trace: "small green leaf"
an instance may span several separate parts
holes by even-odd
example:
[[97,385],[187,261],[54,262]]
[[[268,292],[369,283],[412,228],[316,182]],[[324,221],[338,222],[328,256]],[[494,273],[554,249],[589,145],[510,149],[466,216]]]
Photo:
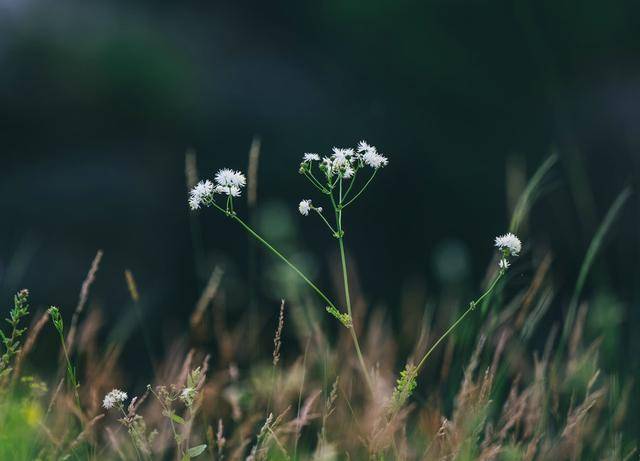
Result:
[[191,457],[196,457],[203,453],[207,447],[207,445],[206,444],[202,444],[188,449],[188,455]]
[[185,420],[183,418],[176,414],[172,412],[168,412],[170,413],[166,413],[165,415],[175,422],[182,425],[185,424]]

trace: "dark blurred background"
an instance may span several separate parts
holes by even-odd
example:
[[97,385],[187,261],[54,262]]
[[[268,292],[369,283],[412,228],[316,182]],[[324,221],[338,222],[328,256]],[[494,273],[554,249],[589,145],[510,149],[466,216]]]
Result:
[[[263,271],[273,260],[259,251],[254,256],[241,229],[210,209],[191,218],[186,202],[185,151],[196,151],[199,175],[209,177],[222,166],[246,170],[252,139],[261,139],[257,213],[252,217],[261,230],[298,255],[324,287],[335,288],[329,270],[335,262],[335,243],[318,223],[295,213],[300,198],[319,198],[296,172],[302,152],[328,152],[331,146],[349,146],[364,138],[388,155],[391,163],[346,218],[347,240],[367,300],[384,307],[395,324],[406,322],[395,308],[408,284],[421,283],[429,295],[438,293],[453,271],[470,293],[476,293],[493,255],[492,238],[508,228],[513,200],[509,198],[554,150],[560,156],[533,211],[524,234],[526,253],[513,277],[530,277],[535,248],[550,248],[554,255],[554,271],[560,296],[557,308],[545,321],[550,324],[563,316],[589,242],[617,194],[628,185],[636,190],[640,159],[640,3],[611,1],[442,1],[202,2],[0,0],[0,290],[3,307],[17,288],[30,287],[35,305],[58,304],[67,317],[75,307],[81,283],[98,248],[106,252],[90,299],[113,319],[126,315],[131,307],[123,272],[127,268],[136,276],[155,347],[162,348],[167,338],[185,331],[188,317],[214,265],[223,264],[230,307],[242,316],[252,301],[271,331],[281,294],[264,282]],[[614,224],[589,279],[586,294],[601,289],[616,306],[607,324],[616,335],[612,367],[624,363],[637,369],[640,286],[640,209],[635,192]],[[197,221],[203,249],[194,255],[193,224]]]

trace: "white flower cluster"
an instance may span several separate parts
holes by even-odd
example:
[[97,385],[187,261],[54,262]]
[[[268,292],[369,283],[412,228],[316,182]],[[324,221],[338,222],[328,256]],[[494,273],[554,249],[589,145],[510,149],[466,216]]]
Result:
[[192,188],[189,194],[188,204],[192,210],[197,210],[205,203],[212,198],[215,193],[227,195],[233,197],[239,197],[241,194],[241,189],[246,186],[246,178],[241,172],[225,168],[218,171],[215,176],[215,184],[209,180],[200,181],[197,185]]
[[319,162],[320,169],[329,177],[336,175],[346,179],[352,178],[357,170],[365,165],[375,169],[388,165],[388,159],[384,156],[378,153],[376,147],[370,145],[365,141],[360,141],[356,149],[350,148],[340,148],[334,147],[332,155],[321,158],[320,155],[313,153],[304,153],[301,165],[301,172],[304,172],[311,168],[312,162]]
[[303,216],[307,216],[308,215],[310,210],[315,210],[320,213],[322,212],[322,207],[315,207],[312,205],[312,201],[309,199],[305,199],[300,202],[298,207],[299,211]]
[[508,233],[495,238],[495,245],[502,253],[502,257],[498,264],[501,270],[506,270],[510,265],[508,258],[511,256],[518,256],[521,250],[522,246],[520,239],[512,233]]
[[116,405],[126,401],[128,397],[126,392],[124,392],[118,389],[114,389],[105,395],[103,402],[103,407],[108,410],[112,408]]
[[212,182],[208,180],[204,180],[206,181],[201,181],[195,186],[191,190],[189,196],[189,204],[191,209],[195,210],[199,209],[201,205],[206,198],[211,196],[214,190],[214,186]]

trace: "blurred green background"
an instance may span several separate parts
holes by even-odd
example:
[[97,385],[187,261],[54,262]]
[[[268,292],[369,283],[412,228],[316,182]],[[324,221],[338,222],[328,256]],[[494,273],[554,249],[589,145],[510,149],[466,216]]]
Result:
[[[463,293],[475,293],[493,254],[492,238],[508,228],[513,195],[553,150],[561,157],[530,217],[524,238],[527,255],[547,248],[553,252],[558,301],[545,320],[549,325],[562,319],[589,242],[614,198],[626,185],[636,189],[640,163],[640,3],[629,1],[403,1],[359,2],[339,0],[317,2],[83,1],[0,0],[0,289],[6,305],[16,288],[30,287],[35,305],[56,304],[69,313],[97,248],[106,253],[91,299],[115,320],[131,310],[123,272],[128,267],[137,278],[154,344],[160,349],[170,336],[184,333],[190,313],[211,268],[223,263],[230,306],[241,316],[252,304],[264,323],[274,320],[281,294],[261,276],[271,259],[252,250],[240,229],[210,210],[199,215],[202,249],[194,253],[184,174],[186,149],[197,151],[198,171],[205,178],[222,166],[246,170],[248,150],[255,136],[261,139],[257,222],[262,230],[299,257],[324,286],[333,286],[328,270],[335,260],[334,242],[319,224],[296,214],[298,200],[317,197],[296,171],[302,152],[325,152],[366,139],[389,157],[390,164],[346,219],[347,242],[369,303],[384,306],[395,324],[406,322],[395,308],[407,286],[419,283],[430,297],[452,284]],[[598,292],[603,306],[590,317],[590,337],[605,336],[605,364],[639,373],[640,341],[635,333],[640,324],[640,205],[635,192],[616,222],[590,276],[585,294]],[[513,279],[531,277],[533,258],[524,256]],[[129,356],[133,367],[144,355],[134,350]]]

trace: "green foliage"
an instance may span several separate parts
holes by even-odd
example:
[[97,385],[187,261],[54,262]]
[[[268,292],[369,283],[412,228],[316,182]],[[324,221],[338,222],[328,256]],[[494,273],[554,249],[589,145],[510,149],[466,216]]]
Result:
[[80,406],[80,400],[78,392],[80,385],[78,381],[75,367],[72,364],[67,350],[65,337],[64,336],[64,324],[59,310],[56,306],[51,306],[48,311],[55,328],[58,333],[66,364],[67,380],[74,393],[76,399],[76,403]]
[[347,313],[340,312],[336,307],[332,306],[326,306],[326,311],[333,316],[342,323],[345,327],[350,328],[352,327],[352,321],[350,315]]
[[396,385],[393,392],[391,404],[391,412],[397,412],[404,404],[411,395],[417,386],[416,378],[417,368],[411,364],[407,364],[397,380]]
[[5,319],[10,326],[11,330],[8,336],[0,329],[0,338],[4,347],[4,352],[0,358],[0,392],[3,384],[7,380],[12,370],[11,364],[13,359],[16,357],[20,350],[20,338],[27,329],[19,327],[21,319],[27,316],[29,312],[28,298],[29,294],[28,290],[23,289],[14,296],[14,305],[9,314],[9,318]]

